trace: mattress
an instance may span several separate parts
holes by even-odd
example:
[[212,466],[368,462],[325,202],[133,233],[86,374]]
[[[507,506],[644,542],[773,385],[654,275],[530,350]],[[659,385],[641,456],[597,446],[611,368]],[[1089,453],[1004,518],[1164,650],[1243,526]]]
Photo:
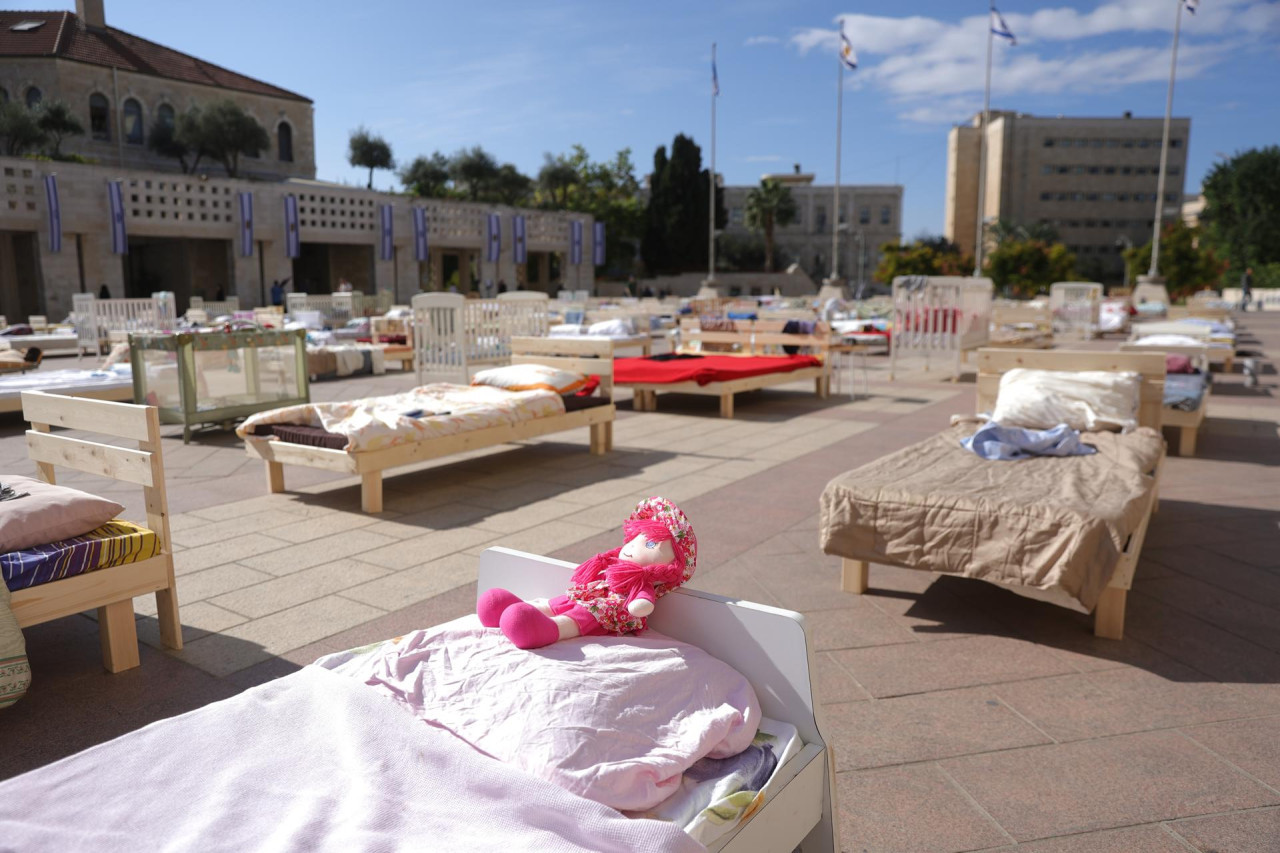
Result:
[[809,355],[739,357],[731,356],[695,356],[671,359],[655,358],[624,358],[614,360],[614,384],[671,384],[694,382],[701,386],[762,375],[788,373],[811,367],[821,367],[822,361]]
[[160,543],[154,532],[130,522],[116,520],[103,525],[86,534],[27,549],[0,554],[0,572],[8,589],[14,591],[98,570],[149,559],[160,553]]
[[1208,374],[1194,374],[1167,374],[1165,378],[1163,404],[1166,407],[1189,412],[1193,412],[1199,409],[1209,384]]
[[975,424],[962,424],[833,479],[822,494],[820,539],[824,552],[851,559],[977,578],[1000,584],[1018,593],[1080,611],[1091,612],[1112,577],[1128,539],[1142,521],[1155,480],[1153,473],[1163,449],[1163,440],[1157,431],[1143,427],[1125,435],[1106,432],[1086,433],[1082,440],[1098,449],[1095,455],[1002,461],[987,461],[962,448],[959,442],[974,431]]
[[128,363],[101,370],[81,370],[77,369],[47,370],[0,377],[0,399],[17,397],[24,391],[68,392],[73,391],[104,391],[114,389],[132,389],[132,373]]

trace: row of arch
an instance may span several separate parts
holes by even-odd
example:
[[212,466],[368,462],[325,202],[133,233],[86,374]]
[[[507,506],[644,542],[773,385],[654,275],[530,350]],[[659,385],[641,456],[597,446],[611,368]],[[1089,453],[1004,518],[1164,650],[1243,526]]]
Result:
[[[129,97],[122,102],[121,131],[123,141],[129,144],[141,145],[145,143],[145,130],[142,104],[135,98]],[[92,93],[89,98],[90,136],[97,141],[111,141],[110,101],[102,93]],[[277,159],[282,162],[293,162],[293,128],[287,120],[281,119],[276,127]],[[170,104],[162,103],[157,107],[155,117],[156,124],[173,127],[176,121],[176,112]],[[23,100],[29,109],[36,109],[43,102],[43,92],[33,84],[24,91]],[[0,103],[7,103],[10,98],[8,91],[0,86]]]

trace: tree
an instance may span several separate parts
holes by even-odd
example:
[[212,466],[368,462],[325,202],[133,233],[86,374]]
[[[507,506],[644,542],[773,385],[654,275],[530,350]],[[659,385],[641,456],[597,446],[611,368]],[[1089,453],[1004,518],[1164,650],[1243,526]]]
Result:
[[579,170],[571,158],[563,155],[554,157],[548,152],[544,157],[544,164],[539,172],[537,181],[540,189],[545,195],[551,209],[567,209],[570,190],[579,180]]
[[492,184],[492,191],[494,198],[504,204],[512,206],[518,205],[528,198],[534,183],[533,180],[519,172],[513,164],[508,163],[501,166],[494,177]]
[[232,100],[224,99],[209,104],[201,111],[187,113],[185,125],[179,134],[192,149],[221,163],[229,177],[238,177],[240,156],[257,157],[271,145],[266,129]]
[[[645,243],[641,245],[644,262],[651,272],[661,272],[706,269],[708,258],[707,230],[710,216],[710,171],[701,169],[701,150],[691,139],[679,133],[673,141],[669,159],[663,146],[655,153],[655,170],[650,179],[650,196],[645,215]],[[727,220],[723,193],[716,192],[715,228],[722,228]]]
[[1020,296],[1031,296],[1055,282],[1072,280],[1075,276],[1075,256],[1061,243],[1050,244],[1040,240],[1005,239],[987,257],[985,270],[995,284],[1005,292]]
[[[1164,224],[1161,231],[1160,272],[1166,281],[1166,287],[1172,299],[1181,299],[1198,290],[1215,286],[1227,266],[1219,260],[1214,249],[1199,243],[1200,229],[1189,227],[1179,219]],[[1149,242],[1143,246],[1131,248],[1123,254],[1133,279],[1149,270],[1152,247]]]
[[37,148],[44,143],[46,135],[39,125],[36,114],[22,104],[15,101],[0,103],[0,138],[4,141],[3,152],[10,156],[22,156],[30,150]]
[[70,107],[63,101],[51,100],[43,103],[37,111],[37,124],[44,133],[47,141],[51,146],[50,155],[55,160],[62,158],[60,147],[65,137],[84,135],[84,128]]
[[[1217,163],[1202,183],[1205,207],[1201,215],[1205,243],[1214,250],[1217,257],[1227,260],[1233,270],[1242,271],[1246,268],[1280,262],[1280,145],[1240,153],[1229,161]],[[1164,252],[1162,247],[1160,267],[1164,267]]]
[[874,274],[875,279],[884,283],[891,283],[897,276],[924,275],[969,275],[974,267],[973,255],[962,255],[958,247],[941,237],[916,239],[911,245],[888,243],[881,245],[881,260]]
[[192,153],[191,149],[179,136],[176,126],[165,123],[156,123],[152,128],[148,136],[147,145],[149,149],[158,156],[165,157],[178,160],[183,173],[189,173],[190,169],[187,160]]
[[788,187],[775,180],[763,179],[758,187],[751,190],[746,199],[746,223],[748,227],[763,231],[765,244],[764,271],[769,272],[774,271],[774,227],[785,227],[793,222],[797,214],[797,207]]
[[406,189],[418,196],[430,198],[442,198],[448,196],[448,183],[450,179],[449,159],[437,150],[430,157],[418,156],[399,173],[399,178]]
[[464,188],[469,200],[477,201],[488,195],[491,186],[497,178],[500,169],[495,158],[478,145],[468,149],[460,149],[450,160],[449,171],[455,187]]
[[362,126],[351,132],[349,142],[348,162],[354,167],[367,168],[369,171],[367,187],[372,190],[373,169],[391,170],[396,167],[391,147],[384,139]]

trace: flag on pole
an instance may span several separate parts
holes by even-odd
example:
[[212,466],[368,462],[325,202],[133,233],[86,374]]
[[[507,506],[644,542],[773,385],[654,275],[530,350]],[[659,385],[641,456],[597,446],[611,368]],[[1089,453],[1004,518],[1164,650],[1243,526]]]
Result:
[[44,179],[48,210],[49,242],[49,252],[54,253],[60,252],[62,244],[62,235],[59,194],[55,175],[47,175]]
[[108,191],[111,222],[112,253],[122,255],[127,254],[128,248],[125,217],[123,202],[123,189],[121,181],[113,181],[108,183]]
[[594,223],[593,232],[593,264],[597,266],[602,266],[606,263],[605,240],[605,223],[598,221]]
[[577,220],[573,220],[570,224],[570,263],[573,265],[580,265],[582,261],[583,223]]
[[513,258],[515,263],[521,264],[527,262],[526,220],[523,215],[517,214],[513,216],[512,228],[513,236]]
[[1198,8],[1199,0],[1185,0],[1185,6],[1187,10],[1190,14],[1195,14]]
[[712,92],[713,96],[718,96],[720,93],[720,89],[718,81],[718,76],[716,64],[716,46],[713,42],[711,67],[712,77]]
[[486,257],[489,262],[498,262],[501,248],[501,218],[499,214],[495,213],[490,213],[487,219],[488,223],[487,236],[487,252]]
[[393,208],[391,204],[382,204],[379,209],[380,221],[380,256],[383,261],[389,261],[394,259],[393,227]]
[[289,194],[284,198],[285,218],[285,239],[286,256],[290,258],[298,258],[300,254],[300,238],[298,216],[298,209],[296,196]]
[[253,253],[254,232],[253,219],[253,192],[238,192],[238,198],[240,217],[240,227],[241,257],[251,257]]
[[992,5],[990,27],[993,34],[1000,37],[1008,39],[1012,45],[1016,45],[1016,38],[1001,15],[996,8]]
[[415,260],[421,262],[427,261],[429,257],[426,214],[426,209],[419,207],[413,207],[412,215],[414,234]]
[[844,66],[850,70],[856,70],[857,66],[857,56],[853,46],[844,29],[843,18],[841,22],[840,41],[840,48],[839,57]]

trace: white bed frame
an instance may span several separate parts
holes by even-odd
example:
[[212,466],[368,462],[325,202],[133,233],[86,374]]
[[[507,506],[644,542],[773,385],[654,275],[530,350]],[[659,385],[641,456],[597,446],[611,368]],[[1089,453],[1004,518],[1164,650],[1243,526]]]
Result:
[[412,297],[414,363],[416,379],[419,385],[431,381],[469,382],[472,367],[507,363],[511,356],[511,338],[516,337],[543,337],[548,334],[550,301],[545,292],[518,291],[500,294],[496,300],[470,300],[457,293],[422,293]]
[[[924,355],[927,372],[934,357],[941,357],[953,363],[953,380],[960,377],[960,366],[967,353],[989,343],[994,286],[989,278],[953,277],[899,276],[892,283],[892,326],[889,379],[894,380],[898,357]],[[951,312],[955,312],[956,322],[950,322]]]
[[[977,412],[994,412],[1001,376],[1007,371],[1016,368],[1065,371],[1133,371],[1142,375],[1138,417],[1138,424],[1161,431],[1163,412],[1164,356],[1162,352],[1037,351],[983,348],[978,352]],[[1095,634],[1099,637],[1122,640],[1127,592],[1130,589],[1150,519],[1157,507],[1159,483],[1164,457],[1163,452],[1154,470],[1155,481],[1143,511],[1142,520],[1130,536],[1109,584],[1100,597],[1095,610]],[[869,561],[842,558],[842,590],[858,594],[865,593],[868,587]]]
[[231,315],[240,310],[239,300],[238,296],[233,295],[223,300],[206,300],[199,296],[192,296],[189,301],[189,310],[204,311],[207,318],[215,318],[219,316]]
[[[776,851],[839,851],[833,755],[823,736],[811,678],[816,669],[802,614],[682,587],[664,597],[648,622],[654,630],[701,648],[741,672],[754,685],[764,716],[795,725],[805,746],[799,754],[777,770],[780,787],[757,812],[709,849],[739,853],[772,853]],[[476,595],[499,586],[523,598],[549,598],[563,593],[574,566],[570,563],[502,548],[489,548],[480,557]]]
[[612,427],[617,411],[612,399],[613,360],[608,345],[595,341],[555,341],[556,353],[547,355],[540,349],[549,339],[514,338],[512,342],[512,363],[540,363],[601,377],[601,392],[611,400],[609,404],[520,422],[464,432],[369,451],[346,451],[275,441],[265,437],[245,436],[246,454],[265,461],[268,490],[273,493],[284,492],[284,464],[324,469],[361,477],[361,508],[366,514],[383,512],[383,471],[453,455],[461,452],[499,445],[582,427],[590,428],[590,454],[603,455],[612,449],[613,436]]
[[1065,333],[1083,340],[1091,339],[1098,334],[1100,306],[1104,291],[1103,285],[1095,282],[1056,282],[1050,286],[1050,307],[1055,327],[1059,328]]
[[84,293],[73,294],[73,314],[79,341],[78,350],[80,357],[87,351],[95,355],[100,354],[102,345],[117,337],[133,332],[149,333],[169,331],[175,328],[177,318],[175,296],[170,292],[158,292],[147,298],[98,299],[94,294]]
[[[1199,407],[1192,412],[1165,406],[1161,422],[1164,427],[1173,427],[1179,429],[1178,457],[1194,457],[1199,430],[1207,416],[1207,410],[1213,383],[1208,383]],[[1209,367],[1209,348],[1204,346],[1165,346],[1155,347],[1126,343],[1120,346],[1121,351],[1134,352],[1147,352],[1158,351],[1165,354],[1178,354],[1186,356],[1207,375]]]

